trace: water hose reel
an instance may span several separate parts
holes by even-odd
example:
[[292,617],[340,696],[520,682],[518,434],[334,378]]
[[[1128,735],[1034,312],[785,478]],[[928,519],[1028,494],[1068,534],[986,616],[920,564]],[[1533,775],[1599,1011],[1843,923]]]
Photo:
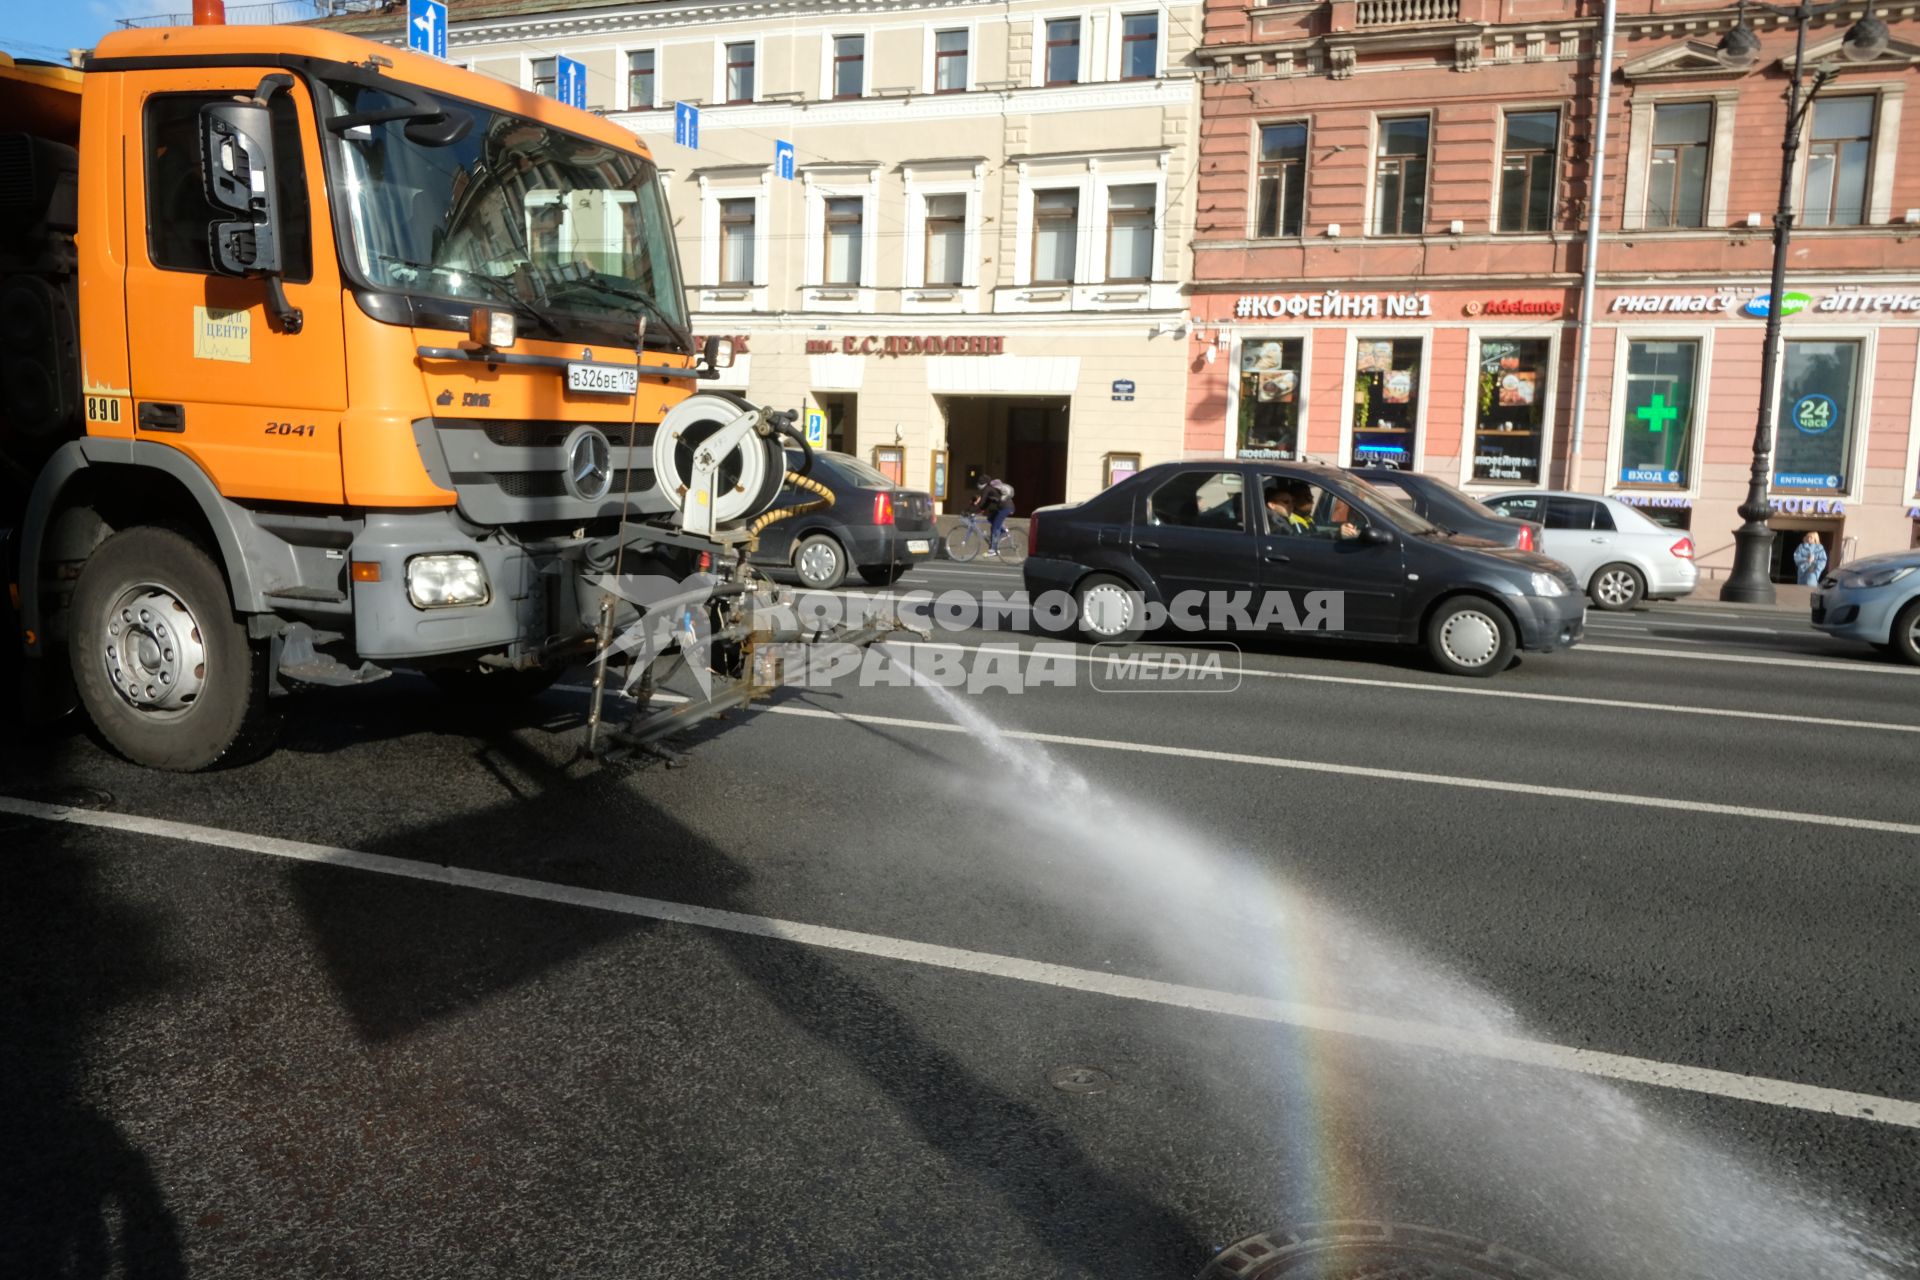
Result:
[[694,394],[667,412],[654,437],[652,460],[655,483],[680,516],[680,526],[690,534],[713,538],[766,511],[778,497],[787,471],[782,434],[790,431],[784,417],[731,396],[711,392]]

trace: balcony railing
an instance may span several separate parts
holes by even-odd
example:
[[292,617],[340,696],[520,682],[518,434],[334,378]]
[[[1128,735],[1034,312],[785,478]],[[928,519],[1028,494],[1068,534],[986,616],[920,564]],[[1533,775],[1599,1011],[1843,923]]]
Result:
[[1459,0],[1358,0],[1356,8],[1356,26],[1361,28],[1425,24],[1451,23],[1459,21]]
[[[268,3],[231,4],[226,7],[226,22],[232,25],[267,25],[301,23],[319,19],[381,8],[380,0],[274,0]],[[150,14],[117,19],[117,25],[126,28],[145,28],[192,25],[192,16],[190,12]],[[183,0],[189,10],[192,4]]]

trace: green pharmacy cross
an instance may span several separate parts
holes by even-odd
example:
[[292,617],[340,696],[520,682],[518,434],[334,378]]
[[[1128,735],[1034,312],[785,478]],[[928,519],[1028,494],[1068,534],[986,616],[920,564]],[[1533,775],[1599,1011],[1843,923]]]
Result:
[[1653,433],[1662,432],[1666,424],[1677,418],[1678,409],[1665,403],[1663,395],[1655,393],[1649,404],[1636,411],[1636,416],[1648,423],[1648,430]]

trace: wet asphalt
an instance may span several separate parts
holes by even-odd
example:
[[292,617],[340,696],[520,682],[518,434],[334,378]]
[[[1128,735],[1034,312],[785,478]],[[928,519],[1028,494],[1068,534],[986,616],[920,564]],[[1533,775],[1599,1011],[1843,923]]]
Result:
[[[1442,678],[1410,651],[1264,642],[1235,657],[1237,688],[1119,695],[1074,682],[966,699],[1001,727],[1080,740],[1003,756],[914,687],[803,689],[690,736],[686,767],[583,761],[580,680],[509,713],[454,705],[414,678],[298,699],[274,756],[190,778],[134,770],[76,728],[8,742],[0,795],[188,826],[80,825],[0,812],[4,1196],[0,1194],[0,1276],[1193,1277],[1230,1241],[1326,1218],[1421,1224],[1500,1243],[1572,1277],[1920,1274],[1920,1129],[1859,1112],[1920,1097],[1920,672],[1814,634],[1797,614],[1692,602],[1590,617],[1586,645],[1524,660],[1492,682]],[[1039,964],[1349,1008],[1427,1024],[1462,1016],[1433,991],[1465,991],[1518,1040],[1622,1056],[1730,1086],[1660,1088],[1075,989]],[[1149,887],[1211,849],[1287,903],[1273,943],[1265,897],[1137,890],[1106,848],[1129,847]],[[1850,1115],[1751,1099],[1738,1081],[1798,1082],[1866,1098]],[[1007,571],[937,563],[904,585],[967,592],[1018,585]],[[868,950],[766,935],[765,919],[855,932]],[[677,924],[646,902],[722,909],[749,924]],[[398,866],[515,877],[479,888],[389,874]],[[1033,647],[1034,635],[971,631],[941,643]],[[307,845],[394,861],[332,866]],[[920,945],[989,959],[942,967]]]

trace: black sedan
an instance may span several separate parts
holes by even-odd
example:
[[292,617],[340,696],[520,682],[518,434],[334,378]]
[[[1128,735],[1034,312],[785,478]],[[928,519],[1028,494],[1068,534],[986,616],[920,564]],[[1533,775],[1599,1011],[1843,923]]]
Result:
[[1444,480],[1424,474],[1378,467],[1351,470],[1385,496],[1402,502],[1429,521],[1452,532],[1469,535],[1525,551],[1541,551],[1543,543],[1542,526],[1525,520],[1504,516]]
[[1508,667],[1516,649],[1547,652],[1577,644],[1584,629],[1584,598],[1567,568],[1541,555],[1450,532],[1348,471],[1307,463],[1181,462],[1152,466],[1080,505],[1042,509],[1031,518],[1024,584],[1039,610],[1046,593],[1068,592],[1080,633],[1093,642],[1134,639],[1159,624],[1206,631],[1253,627],[1424,645],[1441,671],[1484,677]]
[[[791,568],[804,586],[816,589],[836,588],[854,571],[869,585],[888,586],[915,563],[932,558],[936,537],[931,495],[898,487],[886,476],[856,456],[815,449],[809,478],[827,487],[834,495],[833,506],[777,522],[762,532],[753,564]],[[790,487],[783,491],[775,507],[794,506],[817,500],[814,494]],[[804,463],[798,451],[788,451],[788,469],[798,471]]]

